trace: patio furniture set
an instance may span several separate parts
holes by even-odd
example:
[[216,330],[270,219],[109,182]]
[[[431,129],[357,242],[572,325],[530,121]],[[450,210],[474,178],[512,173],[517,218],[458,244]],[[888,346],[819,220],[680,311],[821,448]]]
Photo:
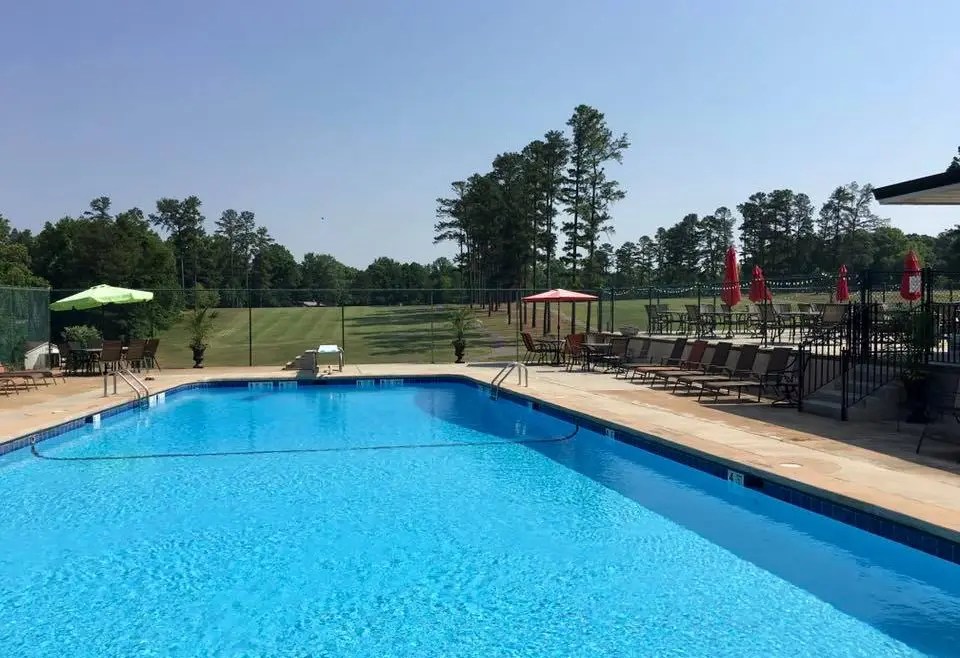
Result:
[[773,337],[778,341],[787,333],[793,341],[823,327],[840,322],[847,308],[847,304],[769,303],[765,304],[749,304],[746,309],[734,309],[726,305],[702,304],[685,304],[683,310],[672,308],[667,304],[646,305],[645,309],[651,333],[661,335],[691,335],[699,337],[733,337],[737,335],[748,335],[752,337]]
[[133,339],[125,347],[120,340],[106,340],[93,344],[70,342],[58,346],[61,356],[61,365],[65,374],[80,375],[89,375],[100,374],[128,367],[137,371],[144,369],[149,370],[153,368],[160,369],[157,353],[159,346],[159,338]]

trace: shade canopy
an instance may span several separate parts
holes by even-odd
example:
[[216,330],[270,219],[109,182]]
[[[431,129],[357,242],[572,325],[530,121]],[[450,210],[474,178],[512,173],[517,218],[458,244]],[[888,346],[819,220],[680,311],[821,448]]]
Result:
[[555,289],[528,296],[523,298],[523,302],[578,302],[595,301],[599,298],[593,295],[571,291],[563,289]]
[[122,288],[101,284],[54,302],[50,304],[50,311],[84,310],[101,307],[110,304],[124,304],[139,303],[151,301],[155,295],[151,292]]
[[725,256],[725,265],[724,278],[720,296],[721,300],[728,306],[733,307],[737,305],[741,300],[741,293],[739,269],[736,252],[733,246],[729,246]]
[[848,273],[845,265],[840,265],[836,287],[835,301],[838,303],[843,303],[849,301]]
[[881,187],[874,189],[874,196],[881,205],[960,205],[960,168],[951,168],[945,172]]
[[916,253],[911,248],[905,257],[904,264],[904,269],[901,281],[900,294],[902,298],[908,301],[914,301],[919,300],[922,295],[922,278],[919,259]]

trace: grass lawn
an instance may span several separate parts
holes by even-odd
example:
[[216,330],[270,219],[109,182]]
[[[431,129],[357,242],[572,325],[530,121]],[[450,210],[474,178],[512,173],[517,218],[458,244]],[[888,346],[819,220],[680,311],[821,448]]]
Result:
[[[204,363],[211,366],[244,366],[249,364],[249,329],[248,318],[252,316],[253,365],[283,365],[308,348],[321,344],[337,344],[344,346],[346,363],[435,362],[453,362],[452,337],[447,322],[448,310],[439,310],[426,306],[364,307],[345,307],[342,334],[340,307],[300,308],[255,308],[249,316],[247,309],[219,309]],[[516,325],[507,325],[506,312],[500,311],[488,317],[485,311],[476,314],[482,325],[468,335],[467,359],[472,361],[516,358]],[[192,361],[186,324],[183,320],[160,334],[159,360],[163,367],[190,367]]]

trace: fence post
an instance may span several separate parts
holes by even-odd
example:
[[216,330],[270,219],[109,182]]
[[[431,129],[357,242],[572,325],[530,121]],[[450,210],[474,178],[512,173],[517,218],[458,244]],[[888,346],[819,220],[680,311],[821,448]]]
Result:
[[431,289],[429,299],[430,309],[429,313],[430,319],[430,340],[431,364],[435,364],[435,345],[434,322],[435,307],[434,306],[434,293]]
[[648,336],[653,336],[654,323],[656,316],[655,308],[653,310],[653,288],[648,285],[648,307],[647,311],[648,329]]
[[804,392],[805,380],[804,373],[805,369],[804,348],[804,343],[801,341],[798,346],[797,353],[797,408],[801,413],[803,409]]
[[[518,320],[516,324],[515,344],[516,350],[516,361],[520,363],[520,342],[521,324]],[[519,320],[520,308],[521,291],[518,289],[514,291],[514,299],[507,303],[517,303],[517,310],[518,318]]]
[[252,291],[248,287],[247,292],[248,320],[248,364],[251,368],[253,365],[253,354],[252,315]]
[[345,331],[345,299],[342,294],[340,299],[341,321],[341,342],[340,346],[342,351],[346,354]]

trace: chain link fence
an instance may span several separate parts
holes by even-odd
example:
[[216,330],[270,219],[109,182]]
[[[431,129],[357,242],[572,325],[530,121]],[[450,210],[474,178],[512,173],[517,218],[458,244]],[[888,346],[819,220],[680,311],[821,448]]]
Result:
[[49,363],[49,316],[50,290],[43,288],[24,288],[0,287],[0,364],[16,369],[27,367],[39,367]]

